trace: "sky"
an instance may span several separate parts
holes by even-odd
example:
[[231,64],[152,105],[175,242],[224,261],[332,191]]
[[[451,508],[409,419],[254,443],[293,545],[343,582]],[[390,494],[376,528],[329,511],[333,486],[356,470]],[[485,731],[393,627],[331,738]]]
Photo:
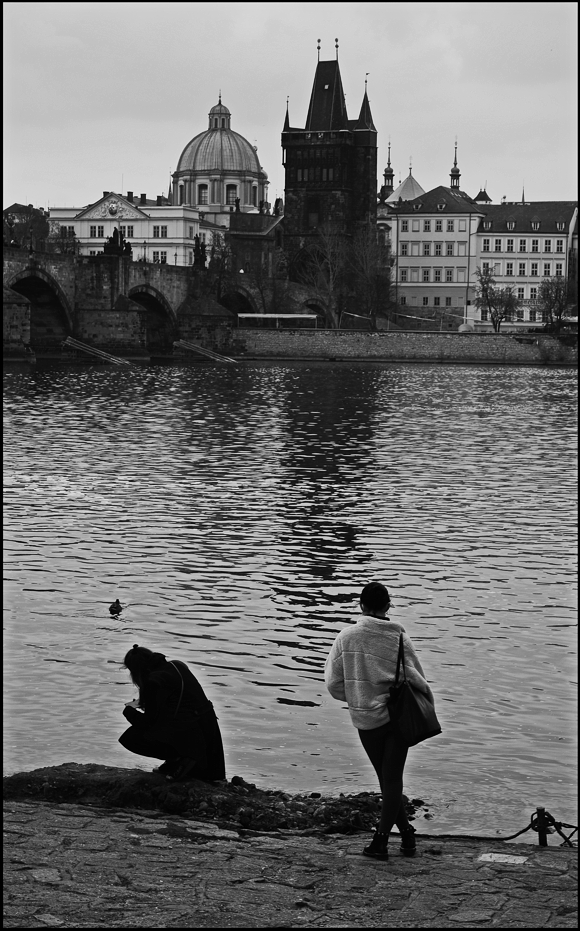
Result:
[[336,39],[349,119],[358,118],[367,76],[370,105],[378,135],[378,185],[382,183],[389,140],[396,185],[411,172],[426,191],[449,183],[456,139],[462,189],[474,197],[484,185],[493,200],[539,200],[576,200],[577,194],[577,3],[340,3],[4,2],[4,208],[16,202],[42,207],[83,206],[99,199],[104,191],[146,193],[149,198],[168,191],[169,176],[189,140],[208,128],[208,113],[220,96],[231,112],[231,128],[257,146],[259,159],[270,180],[269,201],[285,194],[280,139],[288,101],[291,126],[304,127],[317,61],[317,39],[321,40],[321,61],[336,58]]

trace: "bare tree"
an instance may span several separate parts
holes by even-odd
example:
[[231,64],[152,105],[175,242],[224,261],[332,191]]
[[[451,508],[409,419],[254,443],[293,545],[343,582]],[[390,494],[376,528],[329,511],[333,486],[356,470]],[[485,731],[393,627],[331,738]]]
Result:
[[503,321],[512,317],[513,313],[518,309],[521,303],[517,296],[515,289],[511,286],[503,288],[498,287],[492,273],[489,269],[482,269],[478,267],[475,272],[477,283],[475,287],[475,305],[481,310],[487,311],[494,330],[498,334]]
[[569,284],[567,279],[562,276],[558,276],[544,279],[541,283],[538,290],[538,300],[544,312],[546,321],[549,327],[557,332],[561,327],[563,318],[569,305]]
[[332,224],[325,224],[319,228],[317,237],[302,253],[302,262],[298,277],[300,282],[312,291],[316,298],[326,309],[328,322],[332,328],[338,328],[341,310],[343,309],[346,293],[348,259],[345,237],[337,231]]
[[356,308],[358,314],[369,319],[373,329],[377,329],[377,320],[379,316],[388,317],[388,310],[392,303],[390,267],[388,252],[386,246],[378,240],[376,227],[368,224],[358,229],[349,252],[349,264],[350,274],[349,279],[350,305]]

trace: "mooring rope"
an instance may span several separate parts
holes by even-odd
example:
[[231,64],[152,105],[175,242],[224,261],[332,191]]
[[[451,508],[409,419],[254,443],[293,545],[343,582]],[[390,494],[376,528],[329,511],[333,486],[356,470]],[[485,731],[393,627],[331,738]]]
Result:
[[[547,846],[547,833],[553,833],[552,828],[564,839],[564,843],[559,845],[573,847],[571,839],[577,831],[579,827],[573,825],[561,822],[557,822],[551,814],[543,808],[538,807],[530,819],[530,824],[518,832],[507,837],[490,837],[484,839],[505,841],[514,839],[519,836],[530,830],[538,832],[540,846]],[[568,836],[563,832],[563,828],[569,828],[573,829]]]

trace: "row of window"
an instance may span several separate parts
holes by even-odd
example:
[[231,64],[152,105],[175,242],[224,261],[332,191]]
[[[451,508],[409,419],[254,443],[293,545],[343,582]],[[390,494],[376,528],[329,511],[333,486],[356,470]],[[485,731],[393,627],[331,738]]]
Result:
[[[540,273],[540,264],[542,264],[542,277],[552,277],[552,263],[548,262],[543,263],[535,262],[531,262],[529,274],[532,277],[539,277]],[[482,262],[482,270],[497,275],[501,275],[501,263],[492,264],[488,262]],[[515,267],[516,263],[510,262],[506,262],[505,271],[505,276],[510,277],[515,276]],[[527,276],[527,262],[519,262],[517,265],[517,276]],[[563,263],[555,263],[554,275],[558,277],[563,276]]]
[[[200,207],[209,205],[209,185],[205,183],[197,185],[197,203]],[[238,197],[238,185],[229,183],[226,187],[226,194],[225,203],[230,206],[234,206]],[[258,190],[256,186],[253,186],[251,191],[252,203],[253,206],[258,206]],[[185,188],[182,184],[179,188],[179,202],[182,206],[185,201]],[[213,190],[212,203],[220,203],[219,193],[214,181],[215,186]]]
[[321,167],[317,166],[314,168],[306,168],[290,169],[289,174],[289,181],[306,181],[304,182],[313,181],[335,181],[340,179],[340,169],[335,169],[331,167]]
[[[444,221],[439,219],[433,221],[426,218],[423,222],[423,232],[443,232],[443,227]],[[412,232],[416,232],[420,231],[420,225],[421,221],[418,219],[407,220],[409,219],[401,219],[401,232],[408,232],[410,228]],[[457,222],[457,229],[461,232],[467,231],[467,220],[460,218]],[[446,232],[455,232],[455,220],[449,218],[446,222]],[[408,226],[411,222],[411,227]],[[434,225],[432,228],[432,222]]]
[[400,273],[399,280],[404,283],[409,282],[413,283],[420,281],[427,283],[432,281],[436,283],[444,282],[451,283],[455,281],[462,283],[466,283],[466,268],[460,268],[456,269],[452,268],[425,268],[421,269],[415,268],[400,268]]
[[[165,225],[153,225],[153,238],[167,238],[168,234],[168,227]],[[90,225],[90,238],[104,238],[104,226],[100,225]],[[123,224],[120,228],[121,232],[125,238],[134,238],[134,225],[123,226]],[[69,228],[74,234],[74,227],[69,227]],[[194,228],[190,227],[190,231]],[[189,236],[192,236],[191,231]],[[60,229],[67,229],[63,227]]]
[[[539,230],[541,225],[541,221],[537,219],[531,221],[531,229],[535,231]],[[492,230],[492,221],[486,220],[482,223],[484,231]],[[515,230],[516,224],[515,220],[507,220],[506,226],[508,230]],[[556,222],[556,229],[559,231],[564,231],[565,227],[565,222],[561,220]]]
[[[528,318],[529,322],[547,322],[549,317],[548,312],[543,310],[531,307],[528,312]],[[524,321],[525,315],[524,308],[519,307],[515,312],[511,311],[507,312],[504,319],[507,322],[520,321]],[[481,310],[481,321],[488,321],[490,317],[487,309],[483,308]]]
[[[505,250],[502,239],[496,238],[494,241],[494,252],[500,252],[504,251],[509,252],[515,252],[515,240],[510,238],[505,241]],[[531,247],[528,251],[528,241],[525,239],[519,239],[518,244],[518,252],[524,252],[531,251],[533,254],[539,252],[540,241],[537,239],[531,239]],[[564,239],[559,239],[555,240],[545,239],[543,251],[549,253],[553,251],[552,247],[555,241],[555,253],[564,253]],[[491,238],[483,238],[482,252],[491,252]]]
[[[421,244],[418,242],[406,242],[402,241],[400,244],[400,256],[419,256],[420,245],[422,248],[422,255],[427,256],[433,255],[436,256],[452,256],[456,254],[459,256],[467,256],[467,242],[459,242],[433,243],[425,242]],[[457,252],[454,251],[457,246]]]
[[[433,306],[438,307],[443,306],[448,307],[452,307],[452,299],[449,295],[444,298],[444,305],[441,304],[441,297],[437,296],[432,299]],[[429,306],[431,303],[431,299],[428,297],[422,297],[422,306]],[[399,303],[403,306],[407,305],[407,297],[402,295],[399,299]]]

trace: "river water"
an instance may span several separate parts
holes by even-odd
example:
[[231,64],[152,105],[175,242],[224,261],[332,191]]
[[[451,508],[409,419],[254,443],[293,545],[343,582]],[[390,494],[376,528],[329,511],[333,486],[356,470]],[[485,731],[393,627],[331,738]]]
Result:
[[[131,756],[116,740],[126,726],[121,707],[136,695],[121,660],[135,642],[188,662],[216,707],[224,739],[227,770],[265,788],[328,793],[376,790],[375,778],[344,707],[325,693],[323,664],[337,631],[358,617],[358,594],[367,580],[383,580],[392,592],[395,618],[409,631],[436,696],[444,733],[410,751],[404,791],[427,802],[430,832],[512,833],[526,826],[537,804],[545,806],[556,819],[576,824],[576,373],[569,368],[355,364],[246,364],[220,367],[205,363],[165,367],[64,366],[6,373],[4,388],[5,473],[4,772],[8,773],[75,760],[150,769],[153,761]],[[117,620],[107,610],[118,596],[125,608]]]

